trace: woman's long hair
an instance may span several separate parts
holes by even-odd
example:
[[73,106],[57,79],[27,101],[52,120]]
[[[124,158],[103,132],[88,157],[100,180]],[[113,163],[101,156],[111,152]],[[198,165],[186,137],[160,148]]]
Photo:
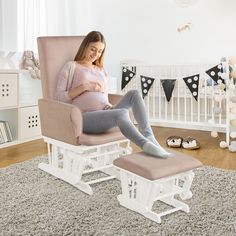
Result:
[[103,67],[104,55],[106,45],[104,36],[98,31],[91,31],[91,32],[87,34],[87,35],[82,42],[74,59],[74,61],[80,61],[84,59],[84,53],[87,48],[89,45],[89,43],[98,42],[100,42],[104,44],[104,49],[101,55],[97,60],[93,62],[93,64],[99,67]]

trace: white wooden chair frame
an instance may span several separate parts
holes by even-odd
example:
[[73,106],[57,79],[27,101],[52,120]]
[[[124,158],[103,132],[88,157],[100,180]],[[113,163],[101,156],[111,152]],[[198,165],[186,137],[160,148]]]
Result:
[[[122,191],[122,194],[117,197],[120,204],[125,207],[141,214],[147,218],[157,223],[161,223],[161,217],[168,214],[181,210],[187,213],[189,212],[189,206],[179,200],[175,199],[175,195],[179,195],[181,199],[188,199],[192,197],[192,193],[190,189],[194,176],[194,174],[192,170],[163,178],[152,181],[144,178],[126,170],[117,167],[120,171]],[[153,203],[158,200],[173,207],[172,209],[159,213],[152,211]]]
[[[129,154],[132,152],[132,148],[130,146],[130,141],[126,139],[116,141],[94,146],[87,146],[81,145],[77,146],[46,137],[44,137],[44,141],[48,144],[48,163],[40,163],[38,166],[40,169],[52,175],[69,183],[80,190],[92,196],[93,192],[91,185],[100,182],[105,181],[116,178],[119,178],[119,174],[116,169],[113,165],[113,160],[121,156]],[[97,171],[101,171],[109,176],[86,182],[82,180],[82,175],[94,172]]]

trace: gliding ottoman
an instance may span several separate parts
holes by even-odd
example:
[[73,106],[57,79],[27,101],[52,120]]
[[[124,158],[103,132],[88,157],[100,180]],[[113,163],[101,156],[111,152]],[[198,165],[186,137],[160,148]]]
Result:
[[[189,212],[189,206],[180,200],[175,199],[175,195],[179,195],[181,199],[187,199],[192,197],[192,193],[190,189],[194,176],[193,169],[202,166],[201,162],[186,154],[175,151],[169,150],[173,155],[172,157],[165,159],[149,156],[142,152],[131,154],[114,160],[113,164],[120,172],[122,194],[118,196],[118,200],[121,205],[139,213],[157,223],[161,223],[161,217],[163,216],[180,210],[185,212]],[[163,212],[157,213],[152,210],[153,205],[155,201],[161,201],[173,207]]]

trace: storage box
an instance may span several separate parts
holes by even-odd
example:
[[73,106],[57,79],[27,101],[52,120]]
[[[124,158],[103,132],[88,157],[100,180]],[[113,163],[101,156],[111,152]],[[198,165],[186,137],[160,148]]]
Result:
[[19,104],[17,104],[18,99],[17,90],[18,83],[17,74],[10,74],[5,73],[7,74],[0,74],[0,107],[3,108],[11,107],[15,107]]
[[19,108],[19,139],[24,139],[36,137],[41,135],[41,131],[39,115],[38,107],[36,106],[30,106],[32,107],[27,107]]

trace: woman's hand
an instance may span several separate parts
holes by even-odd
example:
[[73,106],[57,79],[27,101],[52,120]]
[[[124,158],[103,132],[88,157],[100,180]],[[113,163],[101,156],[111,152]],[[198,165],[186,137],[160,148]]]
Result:
[[108,110],[113,109],[113,105],[109,103],[102,109],[104,110]]
[[92,92],[104,92],[104,88],[97,82],[87,82],[89,83],[85,83],[79,86],[83,86],[84,93],[85,92],[87,91]]
[[73,99],[87,91],[90,92],[104,92],[104,89],[102,85],[97,82],[89,82],[82,84],[73,89],[68,92],[70,93],[68,93],[71,99]]

